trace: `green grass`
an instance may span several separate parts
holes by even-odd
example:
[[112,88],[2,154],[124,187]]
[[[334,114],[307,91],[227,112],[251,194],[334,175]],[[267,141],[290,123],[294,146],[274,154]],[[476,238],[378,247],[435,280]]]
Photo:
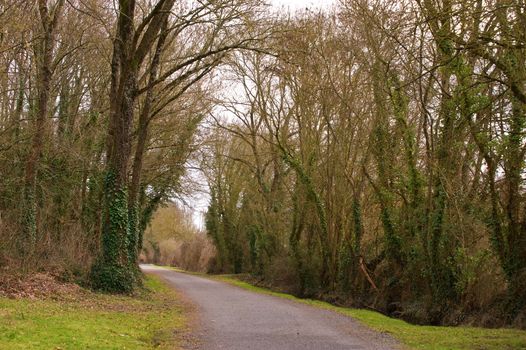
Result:
[[62,300],[36,300],[20,299],[16,300],[0,298],[0,349],[155,349],[177,349],[180,335],[185,329],[185,320],[182,305],[178,303],[176,294],[155,277],[146,276],[145,287],[150,291],[134,297],[102,294],[87,292]]
[[308,299],[300,299],[288,294],[280,293],[254,286],[230,276],[218,276],[217,279],[251,291],[280,297],[317,307],[334,311],[354,318],[373,329],[390,334],[409,349],[436,350],[513,350],[526,349],[526,331],[511,329],[492,329],[469,327],[442,327],[413,325],[401,320],[388,317],[379,313],[367,310],[338,307],[325,302]]

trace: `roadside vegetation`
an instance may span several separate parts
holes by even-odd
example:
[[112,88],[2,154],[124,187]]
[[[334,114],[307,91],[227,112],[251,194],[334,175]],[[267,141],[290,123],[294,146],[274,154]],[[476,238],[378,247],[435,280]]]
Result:
[[266,288],[259,287],[232,276],[213,276],[214,278],[251,291],[287,299],[306,304],[312,306],[337,312],[351,317],[358,320],[365,325],[379,332],[386,332],[399,341],[409,349],[428,350],[515,350],[526,349],[526,331],[506,328],[494,329],[460,326],[454,327],[413,325],[402,320],[389,317],[375,311],[342,307],[336,306],[323,301],[299,298],[285,293],[275,292]]
[[144,242],[141,257],[143,261],[159,265],[175,266],[188,271],[207,272],[214,269],[215,248],[209,236],[203,231],[198,229],[193,221],[192,214],[189,210],[176,203],[167,203],[166,205],[156,210],[149,225],[144,234]]
[[248,273],[298,296],[337,300],[342,304],[374,309],[416,323],[436,325],[476,324],[487,327],[512,326],[526,328],[526,53],[525,1],[507,0],[341,0],[333,11],[322,13],[308,10],[278,24],[280,32],[267,42],[270,53],[240,51],[226,69],[225,76],[238,90],[234,96],[223,94],[212,112],[213,121],[202,167],[208,181],[211,198],[205,225],[217,248],[217,264],[224,273]]
[[121,296],[97,293],[82,289],[71,289],[59,294],[55,293],[42,297],[19,297],[15,299],[0,296],[0,349],[61,349],[65,350],[84,349],[179,349],[187,330],[185,308],[173,290],[164,285],[157,277],[147,276],[144,285],[134,296]]

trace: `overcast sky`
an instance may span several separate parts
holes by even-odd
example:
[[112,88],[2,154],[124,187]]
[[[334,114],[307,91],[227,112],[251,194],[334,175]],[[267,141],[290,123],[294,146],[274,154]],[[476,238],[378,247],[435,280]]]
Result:
[[294,10],[309,7],[309,8],[316,7],[327,7],[337,2],[334,0],[271,0],[271,3],[278,7],[283,6],[290,9],[290,10]]

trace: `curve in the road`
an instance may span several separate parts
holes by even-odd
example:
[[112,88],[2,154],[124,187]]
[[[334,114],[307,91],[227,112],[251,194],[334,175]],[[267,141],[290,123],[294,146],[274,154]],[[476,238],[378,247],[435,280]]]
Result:
[[286,299],[252,292],[221,282],[206,278],[152,266],[146,265],[141,268],[148,273],[153,273],[162,277],[171,285],[188,297],[198,308],[200,314],[202,341],[201,346],[203,350],[342,350],[377,350],[398,349],[396,342],[390,336],[372,331],[351,318],[331,311],[320,309]]

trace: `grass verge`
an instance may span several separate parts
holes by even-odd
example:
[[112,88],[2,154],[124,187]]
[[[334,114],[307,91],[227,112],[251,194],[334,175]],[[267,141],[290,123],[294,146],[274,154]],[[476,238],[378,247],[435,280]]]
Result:
[[162,349],[178,349],[186,327],[183,306],[179,302],[176,294],[156,277],[148,275],[145,281],[145,286],[147,290],[134,297],[102,294],[84,291],[61,300],[44,299],[40,300],[0,298],[0,349]]
[[526,349],[526,331],[514,329],[491,329],[459,326],[455,327],[420,326],[410,324],[402,320],[391,318],[374,311],[359,309],[353,309],[335,306],[325,302],[308,299],[301,299],[288,294],[276,292],[263,288],[255,286],[231,276],[218,276],[214,278],[254,292],[271,295],[299,302],[324,309],[331,310],[354,318],[373,329],[381,332],[385,332],[390,334],[404,345],[410,349],[427,350],[521,350]]

